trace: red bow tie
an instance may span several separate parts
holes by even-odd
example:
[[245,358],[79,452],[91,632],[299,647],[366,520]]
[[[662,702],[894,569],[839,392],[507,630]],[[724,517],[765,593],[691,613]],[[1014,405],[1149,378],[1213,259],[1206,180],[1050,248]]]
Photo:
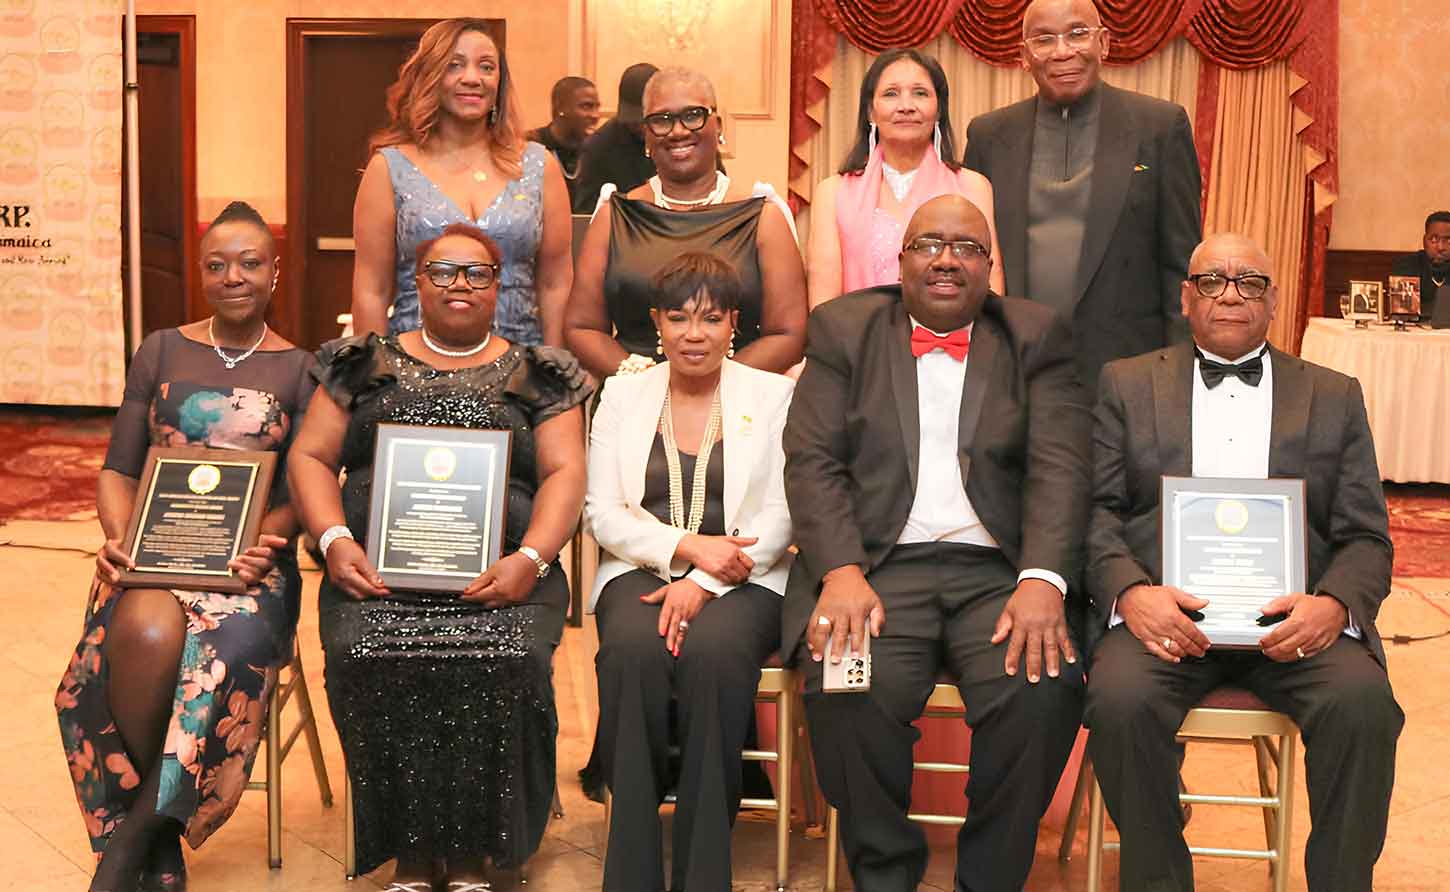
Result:
[[911,351],[913,356],[918,358],[936,349],[941,349],[956,361],[964,361],[968,353],[970,342],[970,332],[966,329],[960,329],[942,337],[922,326],[916,326],[913,330],[911,338]]

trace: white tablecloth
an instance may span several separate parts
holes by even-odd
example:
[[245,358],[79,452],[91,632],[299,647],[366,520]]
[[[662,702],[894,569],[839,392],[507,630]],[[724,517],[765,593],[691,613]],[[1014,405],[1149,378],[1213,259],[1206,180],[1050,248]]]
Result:
[[1362,385],[1382,478],[1398,482],[1450,482],[1450,330],[1413,329],[1404,333],[1376,325],[1367,330],[1355,330],[1351,323],[1342,319],[1311,318],[1301,344],[1301,358],[1357,378]]

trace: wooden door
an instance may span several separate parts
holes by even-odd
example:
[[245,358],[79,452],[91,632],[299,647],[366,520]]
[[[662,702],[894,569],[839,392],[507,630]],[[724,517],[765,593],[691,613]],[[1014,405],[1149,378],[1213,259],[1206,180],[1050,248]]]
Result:
[[146,333],[183,324],[208,313],[198,289],[196,219],[194,19],[189,16],[138,16],[137,48],[141,241],[142,330]]
[[[358,184],[367,159],[367,139],[386,122],[385,93],[423,32],[435,19],[345,20],[288,20],[288,272],[288,309],[277,315],[289,338],[310,349],[339,335],[338,314],[350,312],[353,263],[352,210]],[[503,22],[495,20],[494,39],[503,46]]]

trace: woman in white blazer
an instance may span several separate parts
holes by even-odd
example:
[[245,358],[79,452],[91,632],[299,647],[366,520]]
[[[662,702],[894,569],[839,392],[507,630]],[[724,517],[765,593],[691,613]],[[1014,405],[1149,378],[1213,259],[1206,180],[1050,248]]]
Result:
[[670,888],[724,892],[731,887],[730,831],[741,797],[741,751],[751,719],[761,666],[778,647],[780,607],[790,563],[791,522],[784,495],[782,437],[793,381],[728,359],[741,288],[734,270],[711,254],[683,254],[660,270],[653,280],[651,311],[665,361],[634,374],[612,376],[605,384],[592,426],[585,514],[587,526],[605,551],[589,603],[598,625],[599,749],[613,804],[603,889],[607,890],[663,890],[663,859],[658,808],[670,786],[670,702],[676,698],[681,756]]

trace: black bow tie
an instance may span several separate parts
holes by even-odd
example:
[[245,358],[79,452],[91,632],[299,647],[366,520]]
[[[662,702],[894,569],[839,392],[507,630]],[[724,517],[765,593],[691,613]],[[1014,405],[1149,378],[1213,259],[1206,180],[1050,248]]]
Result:
[[1263,376],[1263,349],[1251,358],[1237,364],[1220,363],[1206,358],[1201,351],[1195,349],[1201,375],[1205,385],[1209,389],[1215,388],[1228,376],[1236,377],[1249,386],[1257,387]]

